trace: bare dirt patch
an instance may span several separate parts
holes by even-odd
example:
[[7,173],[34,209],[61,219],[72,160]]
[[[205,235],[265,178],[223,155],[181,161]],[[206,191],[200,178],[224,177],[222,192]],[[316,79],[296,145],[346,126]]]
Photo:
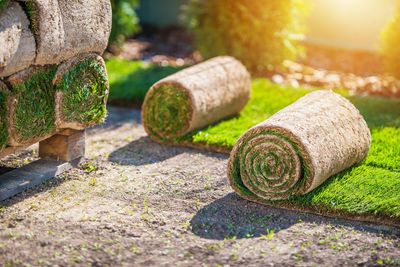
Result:
[[[227,156],[185,148],[176,148],[156,144],[147,137],[141,125],[139,112],[131,109],[112,108],[106,125],[88,130],[88,146],[87,159],[81,165],[46,184],[27,192],[1,204],[0,217],[0,266],[70,266],[240,266],[331,266],[354,265],[366,266],[387,265],[400,265],[400,230],[382,225],[359,223],[264,207],[241,199],[233,193],[227,182],[226,175]],[[35,146],[20,158],[10,158],[2,164],[13,167],[36,158]]]

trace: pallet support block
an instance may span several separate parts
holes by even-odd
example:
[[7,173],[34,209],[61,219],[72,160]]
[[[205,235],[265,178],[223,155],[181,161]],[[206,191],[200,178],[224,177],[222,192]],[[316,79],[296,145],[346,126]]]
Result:
[[85,153],[85,130],[72,130],[68,129],[53,136],[39,143],[39,156],[42,158],[51,158],[57,160],[68,161],[72,161],[83,157]]
[[49,180],[66,171],[76,166],[80,162],[77,160],[71,162],[59,161],[52,159],[39,159],[20,168],[11,171],[4,174],[0,176],[0,201],[3,201],[12,197],[29,189],[44,183]]
[[[85,154],[85,130],[69,130],[69,129],[58,133],[51,137],[40,142],[39,143],[39,153],[40,159],[24,166],[6,173],[0,176],[0,201],[8,199],[31,188],[35,187],[78,165]],[[6,151],[13,154],[17,149]]]

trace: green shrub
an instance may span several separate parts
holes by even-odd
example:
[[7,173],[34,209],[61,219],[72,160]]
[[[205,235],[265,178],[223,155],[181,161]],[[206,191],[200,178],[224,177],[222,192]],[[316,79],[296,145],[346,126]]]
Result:
[[399,47],[400,41],[400,7],[396,13],[393,19],[387,24],[382,33],[381,40],[381,45],[380,49],[384,60],[384,64],[387,71],[398,78],[400,78],[400,45]]
[[7,0],[0,0],[0,11],[4,8],[7,3]]
[[139,25],[139,21],[135,10],[139,4],[139,0],[111,0],[112,10],[112,29],[109,40],[110,44],[114,44],[121,45],[124,40],[128,37],[130,37],[137,33],[140,29]]
[[216,1],[208,0],[191,0],[184,8],[184,20],[188,27],[194,34],[196,45],[203,57],[208,58],[220,55],[231,55],[242,61],[251,71],[256,73],[266,71],[288,59],[295,59],[302,50],[298,42],[303,36],[304,26],[303,21],[306,9],[304,1],[300,0],[220,0]]

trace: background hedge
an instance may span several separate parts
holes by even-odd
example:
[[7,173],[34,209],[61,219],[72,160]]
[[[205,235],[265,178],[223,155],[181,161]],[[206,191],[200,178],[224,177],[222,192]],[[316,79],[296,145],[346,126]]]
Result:
[[305,13],[307,9],[303,0],[222,0],[217,1],[209,0],[191,0],[184,8],[184,20],[189,29],[195,34],[196,46],[204,57],[208,58],[220,55],[231,55],[242,61],[253,73],[266,71],[288,59],[294,60],[302,51],[299,40],[303,38]]
[[137,33],[140,29],[139,22],[135,9],[139,6],[139,0],[111,0],[112,10],[112,29],[109,40],[111,44],[121,45],[127,37],[130,37]]

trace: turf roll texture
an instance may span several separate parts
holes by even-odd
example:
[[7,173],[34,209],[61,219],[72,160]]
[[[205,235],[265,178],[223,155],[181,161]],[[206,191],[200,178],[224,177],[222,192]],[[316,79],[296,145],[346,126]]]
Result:
[[255,126],[249,130],[241,137],[232,150],[228,165],[228,175],[232,188],[242,197],[251,201],[267,204],[272,201],[289,199],[293,196],[303,195],[316,188],[333,175],[363,161],[368,153],[371,141],[370,131],[364,119],[357,109],[345,98],[337,94],[324,90],[313,92],[301,98],[296,102],[280,111],[265,121]]
[[106,105],[109,90],[107,74],[104,61],[101,57],[95,54],[86,54],[88,55],[79,56],[65,62],[59,66],[54,81],[56,92],[56,124],[58,129],[62,128],[81,129],[103,122],[107,114]]
[[34,143],[52,135],[56,131],[55,122],[55,91],[53,85],[53,81],[57,67],[51,66],[45,67],[31,67],[15,74],[7,78],[6,82],[10,85],[11,95],[8,104],[9,142],[9,146],[20,146]]
[[153,140],[160,142],[174,142],[180,137],[192,131],[220,121],[222,119],[233,116],[241,111],[249,100],[251,87],[251,76],[243,65],[238,61],[231,57],[224,56],[214,58],[171,75],[153,85],[147,94],[142,109],[142,120],[146,131]]
[[0,3],[0,77],[5,77],[29,67],[34,61],[36,54],[36,46],[34,37],[30,29],[30,23],[22,7],[17,2],[6,2],[4,1]]

